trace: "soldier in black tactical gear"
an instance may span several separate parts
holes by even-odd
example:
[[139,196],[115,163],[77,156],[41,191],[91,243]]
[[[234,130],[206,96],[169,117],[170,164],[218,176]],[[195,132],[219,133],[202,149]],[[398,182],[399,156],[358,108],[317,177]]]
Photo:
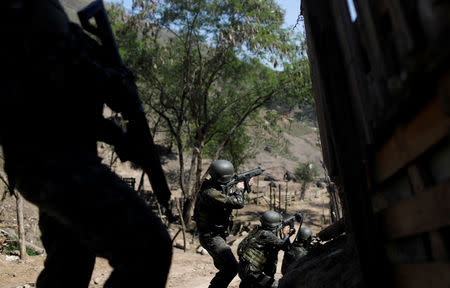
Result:
[[211,281],[209,287],[227,287],[238,272],[238,263],[226,241],[228,234],[228,229],[230,222],[231,213],[233,209],[240,209],[244,207],[244,194],[242,183],[238,183],[237,187],[234,191],[224,186],[229,182],[235,174],[234,167],[232,163],[226,160],[216,160],[211,165],[208,170],[210,178],[203,182],[195,204],[194,216],[199,234],[200,243],[209,253],[213,258],[215,266],[219,271]]
[[[278,253],[281,249],[285,251],[289,249],[290,245],[289,237],[293,231],[289,226],[282,227],[283,223],[283,217],[277,212],[269,210],[263,213],[260,219],[261,225],[255,227],[243,241],[238,245],[239,265],[239,276],[241,279],[240,288],[273,288],[278,287],[278,281],[273,278],[276,272]],[[283,240],[277,236],[281,229]]]
[[[131,188],[106,166],[102,164],[97,152],[97,141],[103,141],[114,145],[122,160],[138,160],[133,153],[135,140],[143,127],[131,126],[126,133],[102,116],[104,103],[121,114],[130,123],[145,118],[139,99],[128,93],[131,88],[121,74],[121,67],[109,65],[97,42],[88,37],[78,25],[70,22],[58,0],[4,0],[0,5],[4,14],[1,21],[2,35],[3,68],[8,72],[2,79],[2,104],[0,108],[0,139],[10,186],[15,186],[26,199],[38,206],[40,215],[39,224],[47,256],[44,267],[37,280],[37,287],[70,287],[77,288],[88,287],[97,256],[107,258],[113,270],[104,287],[165,287],[171,260],[172,249],[169,235],[161,222]],[[126,237],[117,237],[118,233]],[[144,146],[148,143],[138,142]]]
[[288,267],[294,262],[302,257],[307,255],[310,248],[311,248],[312,236],[312,232],[310,228],[306,227],[301,227],[297,234],[295,239],[290,247],[284,254],[281,270],[283,276],[287,271]]

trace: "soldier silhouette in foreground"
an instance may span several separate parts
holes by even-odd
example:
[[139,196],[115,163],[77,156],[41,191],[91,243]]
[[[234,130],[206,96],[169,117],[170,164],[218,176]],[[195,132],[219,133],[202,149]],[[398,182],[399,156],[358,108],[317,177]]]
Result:
[[[244,207],[243,183],[239,183],[235,186],[239,187],[233,191],[224,185],[231,180],[235,174],[234,167],[232,163],[226,160],[216,160],[210,166],[208,172],[211,177],[203,182],[198,196],[196,202],[194,212],[194,218],[196,222],[199,233],[199,239],[201,244],[209,253],[213,258],[215,267],[220,270],[212,280],[209,287],[227,287],[232,280],[238,273],[238,263],[229,246],[226,242],[228,231],[232,209],[240,209]],[[250,179],[249,186],[253,180]]]
[[[130,160],[141,166],[147,166],[160,181],[151,183],[155,193],[168,192],[167,186],[137,94],[132,75],[122,66],[112,62],[103,47],[89,37],[78,25],[70,23],[58,0],[23,1],[5,0],[0,4],[5,12],[3,29],[2,54],[4,58],[4,69],[9,72],[3,77],[0,130],[1,141],[5,160],[5,169],[11,186],[15,186],[26,199],[39,207],[42,241],[47,253],[44,270],[39,274],[36,287],[88,287],[96,257],[106,257],[113,269],[104,287],[165,287],[172,254],[170,238],[164,226],[130,187],[106,166],[102,164],[97,154],[97,140],[112,144],[123,161]],[[121,114],[129,122],[126,133],[113,123],[102,117],[104,103]]]
[[[290,246],[289,236],[295,231],[287,224],[283,228],[283,219],[282,215],[274,211],[270,210],[263,213],[260,219],[261,225],[256,226],[242,242],[238,245],[239,265],[239,276],[241,279],[240,288],[274,288],[278,287],[278,281],[274,279],[277,265],[278,253],[281,250],[287,251]],[[281,231],[283,240],[276,235]]]

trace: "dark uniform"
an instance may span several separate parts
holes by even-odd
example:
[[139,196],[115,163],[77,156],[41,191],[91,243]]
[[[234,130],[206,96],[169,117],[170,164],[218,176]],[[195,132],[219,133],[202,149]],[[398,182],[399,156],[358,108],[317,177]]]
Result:
[[[230,217],[233,209],[239,209],[244,207],[244,201],[243,192],[240,188],[235,191],[223,191],[221,184],[217,182],[217,178],[213,177],[204,181],[198,195],[195,207],[194,216],[199,234],[199,239],[202,246],[207,250],[214,260],[214,265],[219,271],[211,281],[209,287],[227,287],[232,280],[238,273],[238,263],[230,248],[225,240],[228,235],[227,231],[230,224]],[[225,160],[216,160],[223,161],[230,163]]]
[[7,30],[3,36],[4,68],[9,73],[2,78],[3,102],[0,108],[0,137],[5,159],[5,168],[10,184],[16,187],[25,198],[39,207],[40,216],[39,223],[42,234],[42,241],[47,253],[44,268],[37,280],[37,287],[88,287],[96,256],[107,258],[113,270],[104,287],[165,287],[172,254],[170,238],[159,218],[155,216],[133,190],[106,166],[97,155],[97,140],[116,145],[117,152],[123,150],[120,156],[125,160],[127,138],[120,128],[103,118],[102,112],[104,103],[130,120],[143,114],[138,100],[124,97],[127,93],[117,74],[102,67],[101,54],[85,36],[79,26],[70,23],[58,0],[22,1],[8,0],[2,2],[6,17],[2,27]]
[[289,248],[284,254],[281,270],[283,276],[287,271],[289,266],[297,260],[307,255],[311,246],[312,237],[312,233],[310,229],[306,227],[301,227],[294,241]]
[[[281,250],[287,250],[290,245],[289,238],[281,239],[276,235],[280,228],[281,222],[281,214],[279,223],[271,227],[264,225],[256,226],[240,244],[238,248],[239,262],[239,276],[241,280],[240,288],[257,288],[278,287],[278,283],[274,278],[276,271],[278,259],[278,252]],[[280,215],[274,211],[266,211],[270,212]]]

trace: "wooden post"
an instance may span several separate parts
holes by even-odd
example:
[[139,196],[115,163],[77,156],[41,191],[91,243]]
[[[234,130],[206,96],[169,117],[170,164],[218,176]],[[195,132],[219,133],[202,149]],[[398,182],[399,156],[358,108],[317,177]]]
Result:
[[278,196],[279,199],[277,200],[279,200],[278,205],[278,210],[281,211],[281,184],[278,185],[279,194],[278,192],[279,196],[278,194],[279,198]]
[[257,186],[256,184],[257,188],[256,186],[257,196],[257,201],[256,201],[258,205],[260,203],[259,196],[261,196],[261,192],[259,190],[259,178],[261,177],[257,176],[256,178]]
[[288,196],[288,181],[286,181],[286,185],[285,196],[285,213],[287,213]]
[[6,186],[9,191],[13,193],[16,199],[16,205],[17,221],[18,231],[20,255],[20,259],[25,259],[27,255],[26,250],[25,232],[24,228],[23,207],[23,199],[21,195],[12,188],[9,185],[9,184],[4,177],[0,174],[0,179]]
[[180,206],[181,201],[182,203],[182,198],[179,198],[178,201],[175,201],[176,207],[177,210],[180,216],[180,222],[181,220],[183,239],[183,243],[184,251],[186,251],[186,230],[184,221],[182,212]]
[[19,247],[20,251],[20,259],[25,259],[27,255],[26,251],[25,236],[24,224],[23,209],[23,197],[18,193],[14,191],[14,195],[16,199],[17,224],[18,226]]
[[140,179],[137,190],[138,192],[142,192],[140,191],[143,190],[144,186],[144,177],[145,173],[143,170],[140,177]]
[[272,209],[272,187],[269,182],[269,196],[270,200],[269,205],[269,209]]

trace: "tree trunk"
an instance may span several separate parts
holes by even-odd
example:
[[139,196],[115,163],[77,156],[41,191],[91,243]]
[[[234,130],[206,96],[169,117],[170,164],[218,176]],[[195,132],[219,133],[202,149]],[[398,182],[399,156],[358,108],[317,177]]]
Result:
[[307,182],[305,181],[304,181],[301,189],[300,200],[304,200],[305,195],[307,186]]
[[194,175],[195,175],[197,160],[198,155],[198,151],[197,149],[193,149],[192,157],[191,162],[190,170],[189,171],[188,178],[186,182],[186,195],[190,195],[192,184],[192,180]]
[[179,174],[180,172],[179,179],[180,187],[184,196],[187,197],[188,195],[186,192],[186,187],[184,179],[184,161],[183,146],[180,138],[177,135],[176,139],[177,143],[177,147],[179,156]]
[[182,216],[182,212],[180,206],[180,201],[178,200],[182,200],[181,198],[179,199],[175,199],[176,208],[178,213],[179,213],[180,217],[181,224],[182,228],[183,240],[183,249],[185,253],[186,251],[186,228],[184,220]]
[[203,180],[204,180],[201,174],[202,174],[203,169],[202,168],[202,159],[203,147],[204,145],[202,140],[200,146],[201,147],[197,147],[197,162],[196,167],[195,180],[191,189],[189,197],[186,199],[183,213],[184,215],[184,220],[186,227],[190,227],[192,226],[191,221],[191,217],[193,213],[195,201]]
[[16,200],[17,221],[18,229],[19,245],[20,253],[20,257],[22,260],[26,258],[27,254],[26,252],[25,235],[24,225],[23,208],[23,198],[19,193],[15,192],[14,193]]

